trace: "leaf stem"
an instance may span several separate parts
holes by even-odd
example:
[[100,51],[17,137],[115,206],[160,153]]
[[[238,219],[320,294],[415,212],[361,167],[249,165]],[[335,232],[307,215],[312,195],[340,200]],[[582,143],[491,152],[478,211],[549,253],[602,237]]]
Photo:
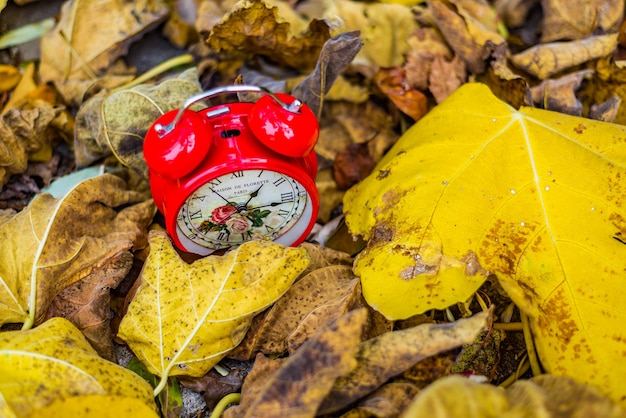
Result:
[[163,62],[137,77],[128,83],[127,83],[112,90],[115,92],[133,87],[142,83],[164,72],[181,65],[193,63],[195,58],[190,54],[182,54],[184,55],[177,56]]
[[523,331],[523,324],[520,322],[509,322],[507,323],[503,322],[499,322],[494,324],[493,326],[495,330],[496,329],[504,331]]
[[528,355],[529,360],[533,375],[536,376],[541,375],[542,373],[541,369],[535,348],[532,334],[529,321],[528,316],[522,312],[520,312],[522,323],[524,338]]
[[231,393],[221,398],[211,413],[210,418],[219,418],[228,405],[235,403],[238,404],[241,399],[241,393]]
[[166,386],[168,381],[169,375],[169,370],[161,376],[158,384],[155,388],[153,394],[155,398],[159,395]]

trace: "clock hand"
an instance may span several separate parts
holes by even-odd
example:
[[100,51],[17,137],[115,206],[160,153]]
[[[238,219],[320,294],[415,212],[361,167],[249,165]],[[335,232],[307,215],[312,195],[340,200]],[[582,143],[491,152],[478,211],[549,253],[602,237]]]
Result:
[[290,203],[293,201],[287,201],[283,202],[275,202],[268,204],[251,208],[248,208],[248,210],[252,210],[261,208],[271,206],[273,207],[276,206],[286,203]]
[[263,183],[258,189],[251,193],[249,198],[248,199],[243,205],[245,207],[247,207],[248,203],[255,197],[259,195],[258,194],[259,190],[263,187]]
[[212,188],[209,188],[211,191],[217,195],[228,204],[234,206],[237,210],[239,212],[236,205],[229,201]]

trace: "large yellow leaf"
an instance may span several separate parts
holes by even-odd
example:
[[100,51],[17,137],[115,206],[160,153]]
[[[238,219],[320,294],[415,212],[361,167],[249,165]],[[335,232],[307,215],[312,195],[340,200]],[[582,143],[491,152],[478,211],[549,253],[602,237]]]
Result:
[[296,278],[308,265],[310,260],[305,248],[291,248],[268,241],[252,241],[223,256],[209,256],[187,265],[178,255],[164,232],[152,231],[150,237],[150,253],[141,275],[142,283],[129,307],[127,315],[123,318],[118,335],[127,342],[133,351],[152,373],[162,376],[161,385],[172,375],[202,376],[243,339],[254,313],[264,309],[285,293]]
[[0,325],[8,323],[24,323],[26,329],[43,319],[54,298],[65,288],[81,280],[119,254],[130,249],[135,245],[145,245],[146,228],[150,223],[155,211],[154,204],[142,193],[130,189],[122,178],[108,174],[82,181],[63,198],[55,198],[48,194],[38,195],[20,214],[0,216]]
[[[0,333],[0,411],[3,416],[27,417],[38,413],[38,409],[43,408],[56,402],[55,411],[62,412],[53,416],[78,416],[69,412],[87,401],[79,399],[85,395],[113,396],[138,399],[142,403],[142,407],[134,406],[138,412],[144,409],[155,411],[156,407],[152,395],[152,389],[147,382],[133,372],[101,358],[90,345],[78,329],[65,319],[53,318],[35,329],[27,331],[12,331]],[[95,404],[91,407],[96,410],[108,405],[105,399],[102,403]],[[130,405],[134,402],[128,401],[124,404]]]
[[379,164],[371,176],[345,194],[346,220],[352,232],[369,240],[368,246],[355,262],[355,272],[361,277],[365,299],[389,318],[404,318],[435,308],[442,308],[467,299],[489,275],[495,273],[515,303],[530,316],[542,362],[548,371],[600,385],[616,400],[626,400],[626,388],[622,382],[626,367],[623,357],[626,347],[626,312],[622,306],[626,296],[626,210],[626,127],[530,108],[517,111],[495,98],[483,84],[466,84],[409,130]]

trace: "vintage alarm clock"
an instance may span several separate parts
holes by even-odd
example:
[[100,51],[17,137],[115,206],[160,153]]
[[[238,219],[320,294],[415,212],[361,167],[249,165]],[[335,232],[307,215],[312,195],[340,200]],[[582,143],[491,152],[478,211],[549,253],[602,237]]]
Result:
[[[163,114],[150,128],[144,140],[144,156],[149,169],[151,191],[156,205],[165,217],[166,228],[176,246],[185,251],[205,255],[217,250],[236,246],[254,238],[265,237],[286,245],[297,245],[305,239],[315,224],[319,206],[319,197],[314,180],[317,172],[317,158],[313,148],[319,135],[319,127],[315,116],[309,107],[288,94],[275,94],[256,86],[239,85],[215,88],[188,98],[180,109]],[[189,109],[193,104],[219,95],[233,93],[263,93],[257,102],[236,101],[217,105],[198,111]]]

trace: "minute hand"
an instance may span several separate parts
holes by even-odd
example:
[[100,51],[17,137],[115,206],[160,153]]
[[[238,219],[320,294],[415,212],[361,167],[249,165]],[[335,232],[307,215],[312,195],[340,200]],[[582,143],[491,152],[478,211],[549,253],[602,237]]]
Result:
[[247,210],[252,210],[266,207],[270,206],[272,207],[287,203],[291,203],[291,201],[286,201],[284,202],[275,202],[268,204],[260,206],[252,207],[254,208],[250,208]]

